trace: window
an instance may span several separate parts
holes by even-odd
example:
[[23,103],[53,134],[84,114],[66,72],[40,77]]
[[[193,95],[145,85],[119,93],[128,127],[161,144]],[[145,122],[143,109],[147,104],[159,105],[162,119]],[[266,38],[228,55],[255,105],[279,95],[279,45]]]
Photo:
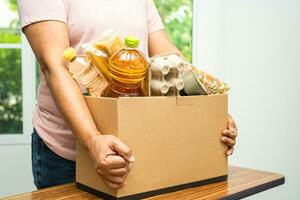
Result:
[[181,51],[188,60],[192,62],[192,42],[193,34],[192,36],[193,16],[193,0],[154,0],[165,26],[165,29],[172,41]]
[[22,132],[22,98],[21,55],[21,36],[19,30],[19,25],[17,13],[13,9],[9,4],[2,0],[0,0],[1,3],[0,12],[2,16],[0,16],[1,19],[6,18],[9,20],[1,20],[0,25],[0,78],[1,82],[0,87],[0,133],[6,133],[10,134]]
[[27,140],[29,133],[32,132],[32,128],[31,123],[32,113],[35,101],[35,59],[25,38],[20,31],[20,24],[17,12],[16,0],[0,0],[0,81],[0,143],[17,143]]

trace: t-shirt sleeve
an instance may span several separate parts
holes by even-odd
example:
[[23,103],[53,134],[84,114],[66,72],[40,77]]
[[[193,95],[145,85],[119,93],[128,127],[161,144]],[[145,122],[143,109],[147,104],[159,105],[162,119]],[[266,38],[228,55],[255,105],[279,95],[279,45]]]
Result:
[[32,0],[18,0],[18,10],[21,23],[21,25],[22,31],[24,27],[36,22],[48,20],[55,20],[67,23],[68,17],[68,4],[67,0],[38,0],[40,1]]
[[161,18],[155,5],[153,1],[154,0],[145,0],[146,2],[147,21],[148,27],[148,32],[151,33],[159,30],[164,29],[164,27]]

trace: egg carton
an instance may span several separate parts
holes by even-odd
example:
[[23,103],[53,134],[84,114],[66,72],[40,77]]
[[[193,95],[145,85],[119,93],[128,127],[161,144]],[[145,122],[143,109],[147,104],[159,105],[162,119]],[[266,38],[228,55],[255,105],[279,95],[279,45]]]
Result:
[[181,94],[179,93],[184,87],[184,83],[182,79],[182,73],[187,69],[188,65],[181,57],[176,54],[170,54],[166,55],[161,55],[153,57],[150,60],[148,77],[150,85],[149,88],[149,96],[178,96]]

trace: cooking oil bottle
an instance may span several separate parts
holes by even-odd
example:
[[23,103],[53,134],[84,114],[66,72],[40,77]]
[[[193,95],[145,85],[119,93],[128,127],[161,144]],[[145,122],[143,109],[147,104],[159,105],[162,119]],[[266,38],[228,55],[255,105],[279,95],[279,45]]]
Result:
[[122,49],[116,52],[110,57],[109,61],[110,65],[109,69],[110,75],[110,81],[109,86],[106,91],[104,96],[111,97],[125,97],[140,96],[144,96],[141,86],[146,77],[148,69],[148,64],[147,60],[142,52],[137,49],[139,44],[139,38],[132,36],[127,36],[125,39],[125,47]]
[[108,84],[104,77],[100,74],[97,70],[86,58],[86,56],[78,56],[73,48],[69,48],[65,50],[63,54],[64,60],[68,62],[68,69],[73,78],[75,79],[83,85],[87,90],[91,96],[96,97],[101,97],[102,92],[104,91]]

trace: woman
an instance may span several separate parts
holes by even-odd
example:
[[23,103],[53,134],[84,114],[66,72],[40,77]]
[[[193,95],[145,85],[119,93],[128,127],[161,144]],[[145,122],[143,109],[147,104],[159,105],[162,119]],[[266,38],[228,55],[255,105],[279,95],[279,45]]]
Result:
[[[95,163],[97,172],[108,186],[112,188],[122,188],[126,183],[126,178],[134,158],[129,147],[117,138],[110,135],[103,135],[97,130],[83,97],[82,92],[76,83],[69,74],[65,66],[61,55],[66,48],[71,46],[78,50],[81,44],[98,38],[102,32],[111,29],[119,31],[123,37],[127,35],[136,35],[140,40],[140,49],[148,56],[170,53],[180,53],[178,49],[171,43],[166,34],[160,17],[152,0],[89,0],[85,1],[79,0],[42,0],[38,1],[30,0],[18,0],[18,5],[22,28],[36,56],[41,67],[41,81],[39,89],[38,105],[33,119],[34,131],[32,135],[32,165],[35,185],[38,189],[74,181],[75,173],[75,135],[88,151]],[[236,127],[231,117],[229,117],[228,129],[224,130],[222,140],[229,148],[227,155],[232,154],[236,136]]]

